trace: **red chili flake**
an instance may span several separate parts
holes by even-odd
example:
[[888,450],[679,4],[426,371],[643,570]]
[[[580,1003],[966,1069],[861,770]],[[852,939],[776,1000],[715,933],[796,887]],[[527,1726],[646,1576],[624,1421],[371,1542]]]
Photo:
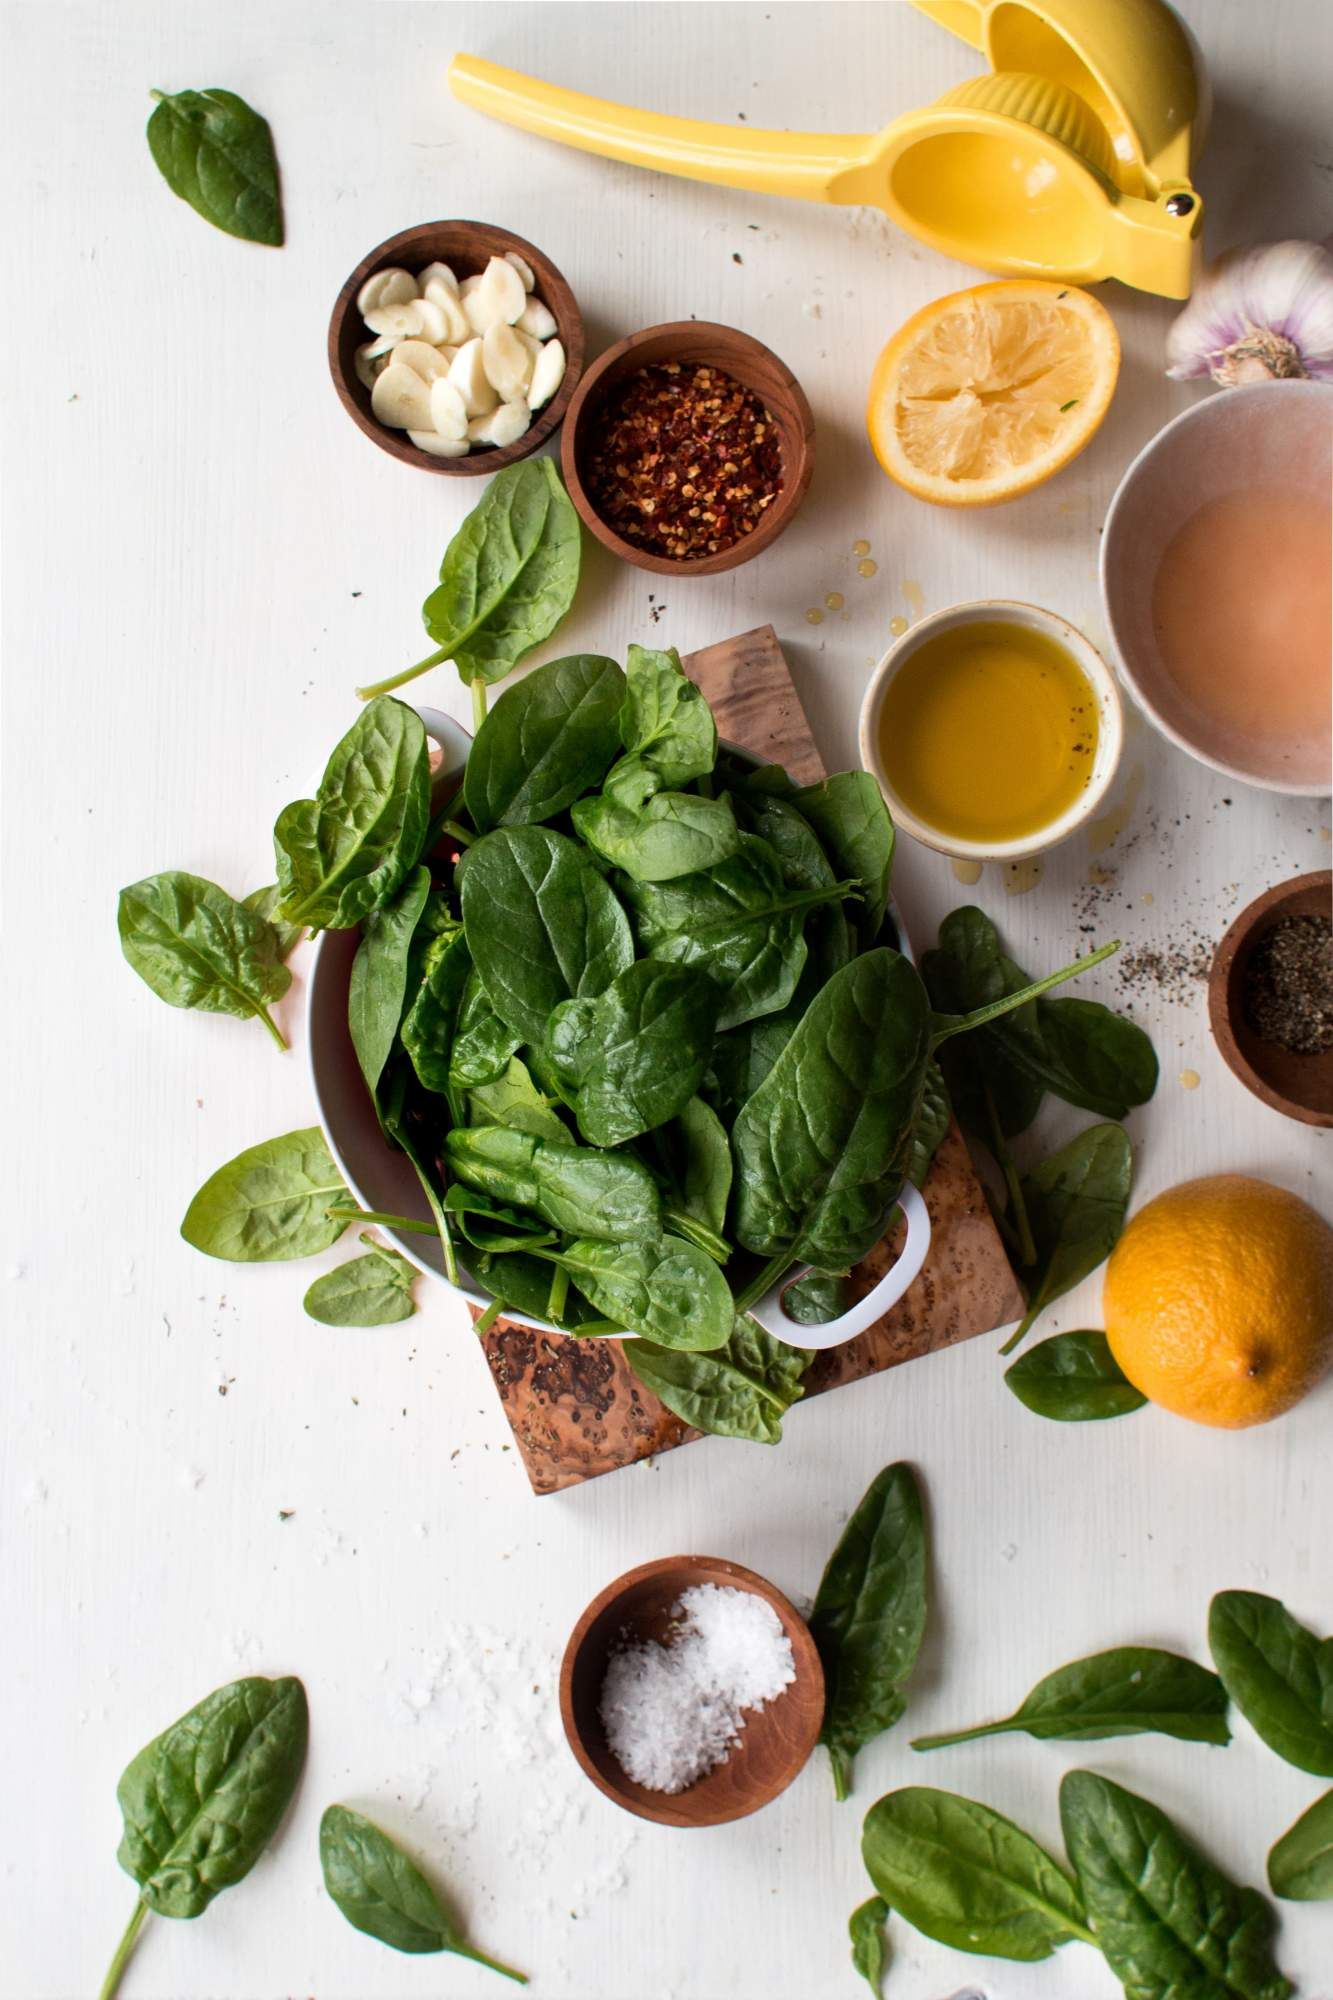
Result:
[[617,534],[654,555],[686,560],[725,551],[753,532],[783,487],[782,458],[777,424],[762,402],[726,372],[708,364],[671,362],[646,367],[626,377],[605,399],[587,453],[586,489],[598,513]]

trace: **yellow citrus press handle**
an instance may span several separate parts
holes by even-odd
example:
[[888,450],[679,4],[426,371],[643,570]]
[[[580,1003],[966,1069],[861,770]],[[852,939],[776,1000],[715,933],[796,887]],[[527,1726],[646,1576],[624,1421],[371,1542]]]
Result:
[[531,133],[628,164],[755,192],[834,202],[858,202],[869,198],[862,184],[876,142],[873,135],[809,135],[729,126],[654,114],[557,87],[476,57],[458,54],[447,74],[451,89],[461,101],[497,119]]

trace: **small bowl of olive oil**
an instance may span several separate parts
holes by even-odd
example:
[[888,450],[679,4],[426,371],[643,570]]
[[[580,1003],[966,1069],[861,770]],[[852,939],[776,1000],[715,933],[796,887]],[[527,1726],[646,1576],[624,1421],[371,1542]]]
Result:
[[1122,749],[1123,719],[1119,693],[1111,671],[1087,639],[1058,615],[1018,601],[985,600],[951,607],[922,620],[899,639],[877,666],[864,697],[859,728],[861,761],[879,782],[897,824],[928,846],[959,859],[1011,861],[1034,855],[1062,841],[1093,814],[1113,780]]

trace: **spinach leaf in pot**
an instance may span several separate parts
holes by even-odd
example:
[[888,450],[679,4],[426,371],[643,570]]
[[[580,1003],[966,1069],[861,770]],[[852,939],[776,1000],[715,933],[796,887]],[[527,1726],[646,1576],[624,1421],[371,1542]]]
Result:
[[626,754],[610,769],[604,788],[609,798],[636,814],[657,791],[674,791],[714,770],[718,747],[716,727],[710,707],[699,689],[685,675],[676,649],[657,651],[631,644],[627,660],[625,695],[619,718],[619,732]]
[[430,940],[423,954],[420,983],[400,1030],[401,1042],[424,1089],[443,1096],[449,1091],[452,1047],[471,961],[464,930],[452,925]]
[[1271,1945],[1275,1923],[1272,1909],[1254,1889],[1237,1887],[1200,1854],[1158,1806],[1090,1771],[1067,1772],[1060,1789],[1060,1810],[1066,1845],[1074,1863],[1092,1931],[1110,1966],[1136,2000],[1178,2000],[1185,1995],[1215,2000],[1287,2000],[1293,1989],[1274,1964]]
[[156,106],[147,123],[147,137],[152,157],[170,188],[208,222],[234,236],[276,248],[284,239],[277,166],[271,131],[265,119],[236,94],[217,87],[173,93],[152,90]]
[[952,1111],[948,1090],[939,1063],[933,1059],[926,1064],[919,1106],[913,1124],[906,1177],[919,1189],[923,1187],[935,1156],[949,1129]]
[[772,1260],[770,1282],[791,1261],[807,1261],[824,1270],[846,1270],[861,1259],[881,1235],[909,1163],[911,1135],[929,1056],[929,1008],[924,988],[908,961],[887,948],[877,948],[846,965],[816,996],[767,1078],[737,1116],[732,1135],[737,1171],[736,1234],[745,1247]]
[[613,891],[573,840],[544,827],[512,827],[487,834],[469,851],[462,882],[462,908],[469,949],[493,1009],[526,1042],[541,1044],[550,1012],[563,1000],[599,995],[635,958],[628,920]]
[[451,1050],[448,1080],[450,1091],[470,1089],[492,1082],[504,1075],[509,1062],[522,1044],[523,1036],[513,1029],[495,1012],[485,988],[474,966],[467,978]]
[[886,913],[896,832],[876,780],[864,770],[837,774],[792,793],[790,801],[814,829],[837,875],[859,882],[864,896],[856,914],[857,927],[866,945],[874,943]]
[[1000,1352],[1008,1354],[1022,1340],[1043,1310],[1097,1268],[1110,1253],[1123,1227],[1130,1192],[1132,1161],[1130,1142],[1120,1125],[1107,1123],[1090,1127],[1022,1180],[1022,1190],[1037,1252],[1026,1314]]
[[1019,1730],[1039,1740],[1086,1740],[1149,1732],[1220,1746],[1229,1743],[1226,1690],[1217,1676],[1187,1658],[1156,1648],[1130,1646],[1112,1649],[1065,1665],[1039,1681],[1013,1716],[961,1731],[913,1739],[912,1748],[925,1751]]
[[882,2000],[884,1975],[887,1961],[887,1946],[885,1930],[891,1910],[882,1897],[875,1896],[862,1903],[852,1914],[848,1924],[853,1969],[866,1981],[875,2000]]
[[327,1892],[351,1926],[399,1951],[416,1954],[448,1952],[473,1961],[519,1983],[526,1983],[526,1976],[469,1946],[430,1883],[396,1843],[369,1819],[343,1805],[331,1805],[322,1816],[319,1833],[321,1867]]
[[884,1796],[868,1811],[863,1827],[862,1856],[873,1885],[894,1910],[927,1936],[958,1950],[1024,1962],[1041,1961],[1073,1939],[1094,1943],[1078,1889],[1069,1875],[1027,1832],[982,1803],[926,1787],[907,1787]]
[[116,1859],[139,1886],[139,1900],[101,1989],[101,2000],[112,2000],[147,1911],[182,1920],[198,1917],[220,1891],[243,1880],[271,1840],[293,1796],[304,1763],[308,1737],[308,1708],[300,1680],[251,1677],[217,1688],[140,1751],[123,1772],[116,1790],[124,1827]]
[[569,1241],[561,1251],[542,1252],[564,1272],[596,1310],[618,1326],[666,1348],[704,1352],[725,1346],[732,1332],[734,1310],[730,1289],[717,1264],[698,1246],[673,1235],[629,1244],[590,1239]]
[[628,1155],[550,1141],[531,1134],[498,1127],[479,1127],[449,1132],[445,1144],[449,1168],[459,1179],[509,1205],[535,1210],[556,1228],[567,1233],[624,1245],[654,1240],[661,1232],[661,1205],[658,1191],[646,1167]]
[[314,800],[298,800],[283,808],[273,832],[282,917],[313,929],[348,928],[393,897],[420,856],[429,820],[429,766],[424,728],[418,715],[403,704],[387,698],[371,702],[333,751]]
[[441,565],[439,585],[426,600],[421,615],[437,650],[400,673],[358,691],[365,699],[389,693],[437,664],[452,659],[464,684],[486,684],[503,678],[527,652],[549,637],[571,606],[578,581],[581,550],[578,518],[550,458],[530,458],[498,471],[449,544]]
[[619,748],[619,716],[626,680],[616,662],[602,656],[581,653],[540,666],[502,694],[481,725],[469,752],[464,781],[464,799],[474,824],[482,833],[502,825],[532,824],[552,819],[601,783]]
[[672,1206],[720,1234],[725,1228],[733,1170],[728,1134],[714,1110],[702,1097],[694,1096],[682,1108],[677,1116],[658,1128],[654,1136],[658,1163],[672,1199]]
[[351,969],[348,994],[348,1024],[353,1045],[368,1088],[374,1092],[397,1037],[407,995],[409,962],[413,938],[430,892],[430,873],[426,867],[415,868],[393,900],[368,915]]
[[779,1342],[750,1317],[738,1315],[725,1346],[706,1352],[687,1352],[638,1339],[626,1345],[624,1358],[636,1376],[676,1417],[703,1433],[769,1444],[781,1442],[781,1417],[803,1395],[802,1381],[814,1354]]
[[637,811],[630,810],[606,793],[579,800],[571,812],[576,833],[602,860],[640,882],[653,883],[688,877],[726,861],[739,847],[739,835],[729,798],[707,798],[684,792],[657,792]]
[[847,1273],[822,1272],[812,1269],[786,1289],[782,1295],[783,1308],[790,1318],[801,1325],[822,1325],[836,1319],[849,1308],[851,1300]]
[[1268,1880],[1274,1893],[1286,1900],[1308,1901],[1333,1899],[1333,1789],[1314,1803],[1275,1844],[1269,1853],[1267,1865]]
[[317,1278],[307,1290],[302,1306],[309,1317],[326,1326],[366,1328],[398,1323],[412,1317],[416,1309],[411,1290],[418,1271],[404,1256],[363,1233],[359,1240],[368,1247],[367,1253]]
[[1050,1337],[1022,1356],[1006,1370],[1005,1383],[1020,1402],[1036,1414],[1060,1422],[1101,1421],[1142,1409],[1147,1400],[1126,1378],[1113,1357],[1105,1332],[1098,1330],[1076,1330]]
[[260,1020],[280,1049],[288,1045],[267,1009],[287,992],[292,978],[282,961],[280,936],[272,923],[206,879],[181,871],[165,871],[120,890],[117,919],[122,952],[130,965],[157,996],[173,1006]]
[[1333,1637],[1319,1638],[1296,1620],[1278,1599],[1253,1591],[1235,1590],[1215,1594],[1209,1609],[1209,1645],[1217,1668],[1233,1701],[1268,1746],[1287,1762],[1314,1775],[1333,1778]]
[[928,1580],[928,1546],[920,1490],[910,1467],[900,1462],[879,1472],[848,1522],[821,1579],[809,1623],[825,1672],[826,1704],[821,1739],[829,1753],[837,1799],[847,1798],[855,1752],[897,1722],[907,1705],[902,1685],[911,1673],[926,1627]]
[[467,1123],[474,1125],[500,1125],[564,1143],[570,1142],[571,1134],[548,1098],[538,1088],[527,1066],[517,1057],[512,1057],[503,1075],[470,1091],[467,1100]]
[[255,890],[242,899],[244,907],[261,917],[272,925],[277,938],[279,957],[285,962],[305,935],[304,927],[287,923],[279,914],[280,892],[275,882]]
[[712,981],[696,969],[648,960],[630,965],[595,999],[567,1001],[553,1009],[547,1031],[547,1048],[557,1071],[575,1087],[573,1106],[582,1136],[594,1145],[612,1148],[676,1117],[695,1094],[708,1065],[720,997]]
[[233,1262],[278,1261],[306,1257],[331,1247],[347,1225],[340,1219],[329,1220],[328,1209],[351,1198],[317,1127],[304,1128],[247,1149],[217,1170],[193,1197],[180,1228],[185,1241],[210,1256]]
[[556,1234],[540,1217],[503,1206],[479,1191],[454,1181],[444,1194],[444,1207],[465,1241],[483,1252],[497,1254],[543,1247],[556,1241]]

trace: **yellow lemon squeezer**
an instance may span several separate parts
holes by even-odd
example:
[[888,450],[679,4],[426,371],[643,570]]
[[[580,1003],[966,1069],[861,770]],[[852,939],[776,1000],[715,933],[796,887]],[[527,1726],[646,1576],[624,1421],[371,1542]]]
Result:
[[448,73],[460,100],[515,127],[623,162],[732,187],[826,202],[878,206],[909,233],[951,256],[1000,274],[1089,282],[1112,276],[1138,289],[1174,298],[1188,297],[1197,261],[1203,205],[1188,176],[1206,135],[1209,93],[1196,45],[1164,0],[913,0],[913,5],[986,55],[990,69],[872,135],[810,135],[721,125],[653,114],[556,87],[472,56],[457,55]]

